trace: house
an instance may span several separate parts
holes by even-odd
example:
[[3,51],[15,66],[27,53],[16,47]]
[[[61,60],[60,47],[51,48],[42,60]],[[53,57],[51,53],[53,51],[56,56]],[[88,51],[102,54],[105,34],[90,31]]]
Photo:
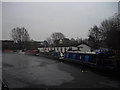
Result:
[[38,48],[39,52],[49,52],[50,51],[61,52],[65,53],[67,51],[74,51],[87,52],[91,52],[91,47],[89,45],[85,44],[81,44],[77,46],[70,46],[64,47],[66,46],[62,47],[48,47]]
[[82,52],[91,52],[91,47],[89,45],[85,44],[81,44],[77,46],[78,50],[80,50]]

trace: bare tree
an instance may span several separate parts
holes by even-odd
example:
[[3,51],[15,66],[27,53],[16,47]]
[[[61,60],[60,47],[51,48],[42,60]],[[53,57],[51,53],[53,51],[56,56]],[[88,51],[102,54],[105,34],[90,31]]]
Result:
[[100,45],[101,35],[101,33],[98,27],[95,25],[96,26],[92,26],[94,27],[89,30],[89,35],[88,35],[89,37],[88,42],[89,40],[89,44],[95,49],[98,49]]
[[113,17],[105,20],[101,23],[100,29],[102,33],[101,35],[102,35],[104,41],[109,48],[116,49],[120,49],[119,45],[120,47],[119,41],[120,43],[120,25],[119,21],[120,23],[119,15],[115,14]]
[[107,31],[108,32],[112,30],[118,30],[119,28],[118,29],[119,24],[118,26],[119,22],[118,24],[119,20],[118,16],[119,15],[115,14],[116,15],[111,18],[105,20],[101,22],[100,29],[101,33],[102,31],[103,39],[106,39],[107,35]]
[[11,34],[12,38],[16,44],[17,42],[19,46],[19,49],[22,49],[24,44],[25,47],[25,42],[29,41],[30,39],[28,32],[23,26],[22,28],[16,27],[18,28],[13,28]]
[[51,35],[51,36],[53,40],[65,39],[63,38],[65,38],[64,34],[63,34],[60,32],[56,32]]
[[53,41],[51,37],[49,37],[45,40],[47,41],[49,45],[53,44]]
[[73,38],[71,38],[71,41],[75,41],[75,39]]
[[78,36],[76,40],[79,44],[82,43],[82,38],[78,38]]
[[46,39],[46,40],[50,46],[54,46],[54,45],[56,41],[61,39],[65,39],[65,35],[60,32],[55,32],[51,34],[51,36]]

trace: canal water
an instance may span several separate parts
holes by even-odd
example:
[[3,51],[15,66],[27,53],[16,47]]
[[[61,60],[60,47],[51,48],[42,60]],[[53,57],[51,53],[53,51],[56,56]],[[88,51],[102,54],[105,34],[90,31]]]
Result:
[[120,81],[117,79],[115,79],[106,75],[104,75],[94,72],[90,69],[88,69],[82,66],[78,65],[73,65],[69,63],[59,62],[58,60],[54,60],[38,56],[27,55],[18,53],[3,53],[3,58],[2,56],[3,62],[3,79],[8,85],[8,87],[13,88],[47,88],[51,87],[56,88],[120,88]]

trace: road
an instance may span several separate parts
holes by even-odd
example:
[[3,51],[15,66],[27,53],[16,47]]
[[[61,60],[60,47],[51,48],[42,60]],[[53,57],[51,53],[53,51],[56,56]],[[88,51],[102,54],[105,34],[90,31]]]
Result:
[[101,74],[79,65],[76,65],[78,66],[68,63],[60,62],[57,60],[48,59],[43,57],[30,55],[26,55],[17,53],[3,53],[2,57],[3,63],[3,67],[2,65],[3,74],[2,72],[4,82],[6,82],[9,88],[52,88],[50,87],[55,88],[120,88],[120,83],[119,79],[116,79],[107,75]]

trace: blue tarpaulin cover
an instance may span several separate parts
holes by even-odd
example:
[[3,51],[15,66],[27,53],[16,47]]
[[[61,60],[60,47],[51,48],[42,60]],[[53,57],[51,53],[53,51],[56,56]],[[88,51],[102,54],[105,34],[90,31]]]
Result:
[[76,59],[76,54],[72,54],[72,58],[75,59]]
[[88,62],[89,58],[89,56],[87,55],[85,55],[85,61]]

